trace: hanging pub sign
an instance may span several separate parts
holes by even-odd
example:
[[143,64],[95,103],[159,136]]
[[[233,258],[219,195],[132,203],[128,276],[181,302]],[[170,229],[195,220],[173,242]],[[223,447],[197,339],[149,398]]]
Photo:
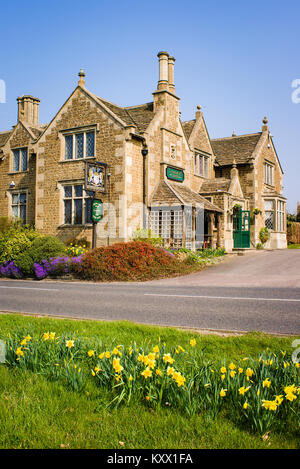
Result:
[[103,204],[101,200],[97,199],[93,199],[92,208],[92,218],[93,222],[98,223],[103,217]]
[[106,180],[107,164],[99,162],[86,162],[85,173],[85,190],[89,191],[100,192],[106,193]]
[[176,168],[169,166],[167,166],[166,171],[166,175],[168,179],[173,180],[179,182],[183,182],[184,180],[184,171],[181,169]]

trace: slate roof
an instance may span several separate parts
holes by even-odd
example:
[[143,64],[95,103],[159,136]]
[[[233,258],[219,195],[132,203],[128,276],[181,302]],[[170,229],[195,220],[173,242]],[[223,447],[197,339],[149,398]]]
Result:
[[122,120],[128,125],[135,125],[137,128],[137,132],[144,132],[147,128],[154,116],[153,107],[153,102],[147,103],[140,105],[133,106],[127,107],[122,107],[105,100],[102,98],[96,97],[117,116]]
[[187,140],[189,140],[189,138],[191,134],[195,124],[196,120],[195,119],[193,120],[182,122],[182,124],[183,130]]
[[185,186],[161,180],[152,197],[151,203],[170,204],[183,204],[191,205],[197,203],[203,204],[204,208],[209,211],[224,213],[221,209],[215,205],[211,203],[206,199],[197,193]]
[[202,185],[199,192],[202,193],[208,193],[220,191],[223,192],[228,192],[230,187],[231,181],[230,179],[224,178],[215,178],[213,179],[205,180]]
[[4,146],[5,144],[12,132],[12,130],[9,131],[1,132],[0,133],[0,147]]
[[216,158],[215,162],[221,166],[230,165],[234,162],[232,161],[235,160],[237,164],[244,164],[248,162],[252,155],[255,149],[262,134],[260,131],[259,133],[230,137],[226,138],[212,139],[211,143],[214,154]]

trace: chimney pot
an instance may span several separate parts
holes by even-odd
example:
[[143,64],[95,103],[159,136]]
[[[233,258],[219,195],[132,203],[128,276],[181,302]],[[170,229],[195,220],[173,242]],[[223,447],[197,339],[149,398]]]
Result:
[[30,95],[26,95],[17,98],[18,106],[18,121],[22,121],[27,124],[36,128],[39,124],[39,106],[40,100]]
[[160,51],[157,55],[159,59],[159,78],[157,90],[168,90],[169,86],[169,81],[168,77],[169,73],[168,66],[168,60],[169,56],[168,52],[164,51]]

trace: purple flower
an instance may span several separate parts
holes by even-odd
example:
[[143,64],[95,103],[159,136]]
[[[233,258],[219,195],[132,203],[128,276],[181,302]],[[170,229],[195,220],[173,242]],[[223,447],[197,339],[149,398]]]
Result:
[[14,264],[14,261],[8,261],[1,265],[0,270],[1,275],[5,277],[12,278],[22,278],[23,276],[23,274],[19,268],[19,267]]
[[44,278],[48,276],[48,272],[44,266],[40,264],[36,263],[34,263],[34,271],[36,276],[39,280]]

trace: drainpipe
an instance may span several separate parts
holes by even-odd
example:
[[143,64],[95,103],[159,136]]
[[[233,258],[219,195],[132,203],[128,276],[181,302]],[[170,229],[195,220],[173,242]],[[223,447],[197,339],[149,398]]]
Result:
[[143,158],[143,227],[145,230],[147,226],[146,213],[146,157],[148,153],[148,150],[145,144],[145,142],[143,148],[141,151]]

